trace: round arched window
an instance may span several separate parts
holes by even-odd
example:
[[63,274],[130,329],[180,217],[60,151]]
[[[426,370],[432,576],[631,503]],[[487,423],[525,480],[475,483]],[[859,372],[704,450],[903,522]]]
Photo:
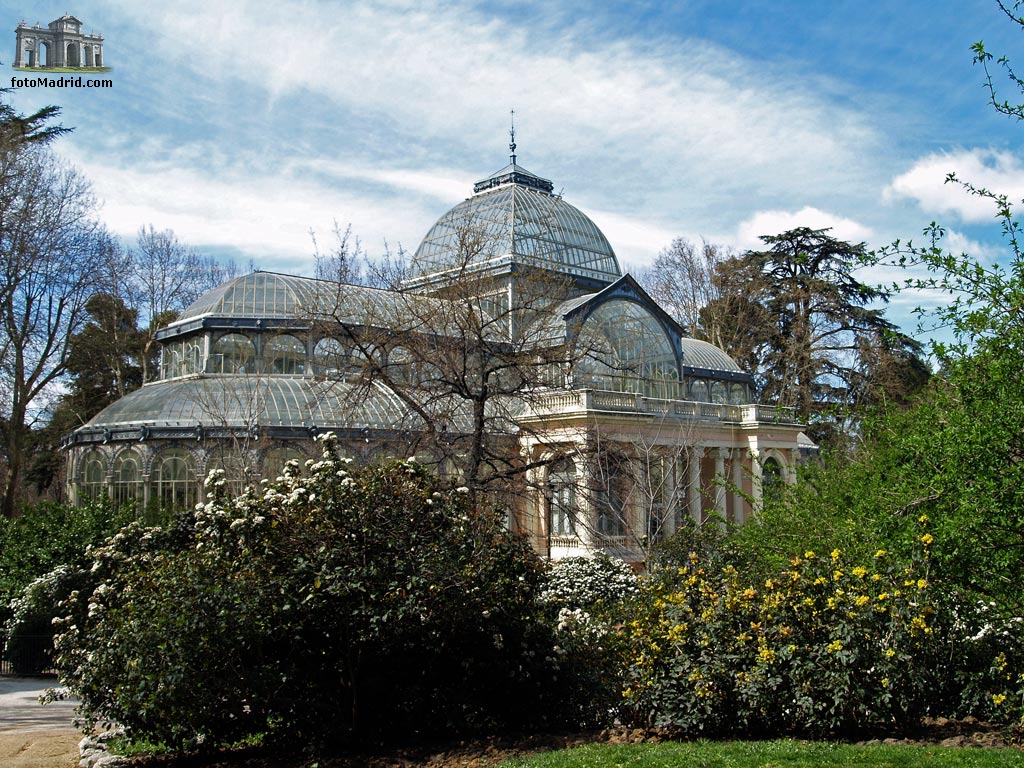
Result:
[[280,334],[269,339],[264,346],[264,359],[266,363],[266,372],[274,374],[304,374],[306,370],[306,351],[305,344],[298,338],[289,334]]
[[212,347],[208,370],[212,373],[237,374],[245,374],[254,373],[255,347],[252,341],[248,336],[238,333],[228,333],[218,338]]
[[341,341],[335,338],[328,337],[318,340],[314,348],[314,373],[327,378],[337,377],[350,370],[352,364],[348,348]]

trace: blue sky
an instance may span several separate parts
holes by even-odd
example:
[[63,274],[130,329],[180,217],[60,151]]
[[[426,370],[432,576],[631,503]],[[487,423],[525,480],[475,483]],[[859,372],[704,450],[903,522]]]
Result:
[[[942,181],[950,171],[1021,200],[1024,195],[1023,129],[988,107],[980,68],[971,65],[970,45],[977,40],[1011,57],[1021,50],[1022,35],[990,0],[902,0],[601,2],[336,2],[332,0],[183,0],[162,4],[123,0],[0,2],[0,21],[9,31],[0,69],[13,76],[14,30],[20,19],[44,24],[69,12],[103,35],[113,89],[17,89],[7,96],[21,112],[55,102],[74,131],[57,149],[92,180],[108,228],[129,240],[142,224],[169,229],[198,249],[266,269],[308,274],[312,269],[311,229],[325,242],[334,221],[350,224],[371,254],[400,245],[411,251],[441,213],[471,193],[471,184],[507,163],[509,110],[515,108],[519,162],[547,179],[603,229],[626,268],[644,266],[677,235],[746,249],[758,245],[757,237],[797,226],[833,227],[835,236],[873,246],[915,237],[934,219],[948,227],[950,247],[996,261],[1003,251],[992,209]],[[891,314],[909,327],[908,310],[928,298],[909,294],[894,301]]]

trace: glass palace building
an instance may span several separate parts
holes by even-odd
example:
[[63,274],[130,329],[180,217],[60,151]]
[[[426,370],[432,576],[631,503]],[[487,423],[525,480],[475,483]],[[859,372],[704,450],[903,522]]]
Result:
[[481,432],[486,432],[488,470],[507,478],[497,498],[514,529],[530,538],[538,552],[554,557],[602,550],[635,560],[650,541],[672,533],[684,518],[742,522],[755,512],[768,478],[789,479],[807,441],[790,412],[752,403],[752,378],[718,347],[690,338],[630,275],[623,275],[612,246],[591,219],[553,192],[553,183],[521,168],[513,155],[511,164],[474,185],[474,194],[440,217],[415,252],[399,290],[386,290],[260,271],[231,280],[204,295],[160,334],[160,378],[114,403],[68,437],[68,484],[73,500],[107,496],[145,509],[188,506],[203,500],[203,478],[221,468],[236,487],[278,477],[288,461],[316,458],[315,435],[332,431],[344,453],[360,464],[413,456],[459,484],[470,458]]

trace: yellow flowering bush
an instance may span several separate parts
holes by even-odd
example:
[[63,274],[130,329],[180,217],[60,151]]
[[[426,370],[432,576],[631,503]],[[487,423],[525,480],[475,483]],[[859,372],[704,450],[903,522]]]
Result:
[[[995,654],[963,634],[968,631],[977,634],[977,622],[964,622],[965,611],[951,611],[948,600],[936,592],[929,577],[928,542],[924,542],[911,564],[896,563],[881,549],[869,563],[850,563],[839,549],[822,558],[810,550],[790,561],[790,567],[761,584],[750,586],[733,566],[706,568],[699,560],[682,567],[653,570],[644,579],[636,616],[624,626],[630,651],[622,716],[634,725],[661,728],[690,736],[853,735],[917,723],[924,714],[1008,716],[1010,700],[1021,702],[1019,692],[986,668]],[[1005,661],[1003,675],[1020,672]]]

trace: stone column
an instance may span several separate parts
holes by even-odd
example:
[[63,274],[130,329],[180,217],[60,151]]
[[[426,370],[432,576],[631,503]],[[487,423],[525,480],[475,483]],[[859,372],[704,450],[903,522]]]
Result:
[[733,521],[737,524],[742,524],[746,522],[746,516],[744,512],[745,499],[742,493],[743,483],[743,455],[744,451],[741,449],[734,449],[733,454],[732,477],[732,483],[734,487],[733,498]]
[[662,461],[662,481],[661,498],[663,502],[661,512],[661,531],[664,538],[672,536],[676,529],[676,494],[678,482],[676,475],[677,462],[665,457]]
[[692,519],[699,525],[702,521],[701,464],[704,450],[695,446],[689,452],[688,477],[687,493],[689,512]]
[[16,32],[16,53],[13,65],[16,69],[24,66],[24,62],[23,58],[24,54],[24,41],[22,33],[21,34],[20,30]]
[[730,453],[729,449],[724,448],[720,448],[715,451],[714,460],[715,502],[715,509],[721,519],[721,523],[724,527],[727,521],[727,497],[725,483],[727,479],[725,471],[725,463]]

